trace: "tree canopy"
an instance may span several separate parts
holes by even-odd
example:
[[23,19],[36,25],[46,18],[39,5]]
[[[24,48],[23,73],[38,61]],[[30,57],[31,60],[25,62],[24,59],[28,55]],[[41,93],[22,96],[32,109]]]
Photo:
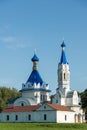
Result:
[[83,108],[86,114],[87,114],[87,89],[85,90],[81,93],[80,92],[81,100],[82,108]]
[[0,87],[0,111],[4,110],[2,109],[5,108],[8,102],[13,99],[17,97],[20,97],[21,95],[21,94],[18,90],[14,88]]

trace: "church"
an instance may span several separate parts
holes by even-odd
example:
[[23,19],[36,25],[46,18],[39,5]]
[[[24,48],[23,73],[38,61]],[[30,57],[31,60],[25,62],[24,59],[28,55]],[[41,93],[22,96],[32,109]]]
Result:
[[9,102],[7,107],[0,113],[0,122],[46,122],[65,123],[83,123],[84,121],[85,115],[78,101],[78,94],[76,90],[74,91],[73,92],[70,88],[70,73],[69,64],[66,57],[65,52],[65,48],[66,46],[64,40],[61,45],[61,55],[60,60],[58,66],[57,72],[58,76],[58,85],[56,89],[56,93],[52,96],[50,94],[51,91],[49,87],[49,84],[45,82],[44,81],[40,74],[38,70],[38,65],[39,59],[35,53],[31,60],[33,63],[32,71],[29,77],[26,82],[22,84],[22,87],[20,91],[22,94],[22,96],[13,100]]

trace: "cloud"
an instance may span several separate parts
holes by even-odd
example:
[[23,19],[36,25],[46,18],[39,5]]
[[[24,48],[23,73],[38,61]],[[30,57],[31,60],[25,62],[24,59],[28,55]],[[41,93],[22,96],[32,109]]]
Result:
[[82,76],[82,80],[87,80],[87,76],[85,75],[86,76]]
[[24,48],[31,47],[31,45],[20,43],[18,44],[16,44],[16,48]]
[[10,36],[8,37],[0,37],[0,41],[6,43],[12,43],[16,41],[15,37]]
[[21,49],[30,48],[32,45],[27,41],[26,40],[24,41],[25,40],[21,38],[23,37],[20,38],[12,35],[11,30],[11,25],[9,24],[5,25],[0,26],[0,44],[2,44],[2,46],[8,49],[13,49],[11,50],[17,49]]
[[7,36],[9,37],[0,37],[0,44],[3,44],[6,48],[11,49],[23,49],[31,47],[31,44],[27,43],[25,43],[19,39],[16,39],[18,38],[11,36]]
[[12,44],[8,44],[6,47],[9,49],[23,49],[31,47],[31,45],[20,43],[16,43]]
[[12,84],[12,79],[5,79],[7,78],[1,79],[0,77],[0,84],[3,86],[9,86],[9,84]]

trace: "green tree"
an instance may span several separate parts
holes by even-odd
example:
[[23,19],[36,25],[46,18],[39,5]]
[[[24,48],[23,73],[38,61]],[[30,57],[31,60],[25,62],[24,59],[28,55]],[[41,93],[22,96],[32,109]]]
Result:
[[21,95],[21,94],[18,90],[14,88],[0,87],[0,111],[2,111],[6,106],[9,101],[14,99],[14,98],[22,96]]
[[86,90],[81,93],[80,92],[81,100],[82,108],[83,108],[86,114],[87,114],[87,88]]

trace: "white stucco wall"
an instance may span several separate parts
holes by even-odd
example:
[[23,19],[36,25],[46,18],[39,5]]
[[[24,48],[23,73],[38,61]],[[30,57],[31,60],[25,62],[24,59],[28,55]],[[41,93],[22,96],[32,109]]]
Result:
[[71,109],[77,113],[80,114],[78,113],[83,114],[83,109],[81,109],[81,106],[77,105],[79,106],[71,106]]
[[21,97],[19,98],[14,102],[14,106],[22,106],[22,104],[25,106],[33,105],[37,105],[37,102],[32,98],[25,98]]
[[34,97],[34,91],[23,91],[22,93],[22,97],[26,98],[33,97]]
[[[0,114],[0,122],[56,122],[56,112],[54,111],[50,113],[50,111],[40,111],[36,112],[18,112],[4,113]],[[29,120],[29,117],[27,116],[31,115],[31,120]],[[7,115],[9,115],[9,120],[7,120]],[[18,116],[18,120],[16,120],[16,114]],[[46,115],[46,120],[44,119],[44,115]]]
[[62,111],[57,111],[57,122],[62,123],[74,123],[75,119],[74,121],[74,114],[76,113],[72,112]]
[[74,99],[71,98],[66,98],[66,106],[71,106],[73,104],[72,100]]
[[[64,111],[59,111],[55,110],[48,106],[48,105],[45,104],[43,105],[35,111],[29,112],[8,112],[8,113],[6,112],[0,113],[0,122],[55,122],[64,123],[62,122],[67,123],[74,123],[74,114],[76,113],[72,112]],[[29,115],[31,115],[31,119],[29,121]],[[7,120],[7,115],[9,116],[9,120]],[[18,116],[18,120],[16,120],[16,115]],[[65,118],[66,115],[66,120]]]
[[78,95],[77,91],[74,91],[73,96],[73,100],[72,98],[73,102],[73,105],[78,105]]

